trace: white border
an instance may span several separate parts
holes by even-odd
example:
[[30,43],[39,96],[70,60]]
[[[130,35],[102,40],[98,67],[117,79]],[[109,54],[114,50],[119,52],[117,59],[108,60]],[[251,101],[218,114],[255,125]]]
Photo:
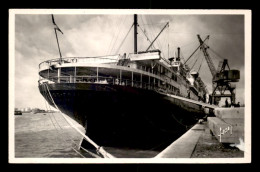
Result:
[[9,151],[8,156],[9,162],[14,162],[15,153],[15,149],[14,145],[15,141],[14,136],[14,125],[15,127],[14,120],[15,122],[13,113],[14,109],[15,88],[14,90],[15,78],[15,56],[14,58],[15,50],[15,16],[14,12],[11,12],[10,10],[9,17],[9,42],[8,40],[9,48],[9,69],[8,84],[9,88],[8,92],[9,100],[8,104],[9,106],[8,113],[9,111],[8,118],[9,134],[8,132],[9,139]]
[[127,9],[129,10],[123,9],[99,9],[101,10],[95,9],[11,9],[10,8],[9,13],[22,14],[131,14],[131,15],[135,13],[138,14],[151,14],[149,15],[156,14],[169,14],[174,15],[172,14],[179,15],[191,15],[212,14],[216,14],[220,15],[222,14],[229,15],[243,14],[252,16],[251,15],[251,11],[249,10],[181,10],[153,9]]
[[[94,9],[10,9],[9,12],[9,103],[9,158],[8,156],[9,163],[82,163],[90,163],[94,164],[101,163],[204,163],[202,164],[209,163],[251,163],[251,21],[252,18],[250,10],[172,10],[150,9],[104,9],[100,10]],[[14,107],[14,90],[15,76],[14,78],[15,70],[15,56],[14,58],[15,50],[15,14],[130,14],[154,14],[189,15],[214,14],[221,15],[219,14],[232,15],[245,15],[245,147],[244,158],[132,158],[104,159],[95,159],[89,158],[85,159],[77,158],[15,158],[14,132],[14,117],[13,113]]]

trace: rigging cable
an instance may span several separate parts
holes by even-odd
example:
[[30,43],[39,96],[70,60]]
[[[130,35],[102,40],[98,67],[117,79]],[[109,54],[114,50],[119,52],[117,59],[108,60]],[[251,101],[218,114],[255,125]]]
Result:
[[170,26],[168,26],[167,35],[166,34],[167,38],[167,43],[166,41],[167,45],[168,53],[168,58],[167,59],[171,58],[170,57],[169,53],[170,49],[169,51],[170,43]]
[[134,23],[133,23],[126,35],[118,48],[115,54],[117,54],[124,42],[131,30],[134,25]]
[[[163,40],[161,48],[165,47],[166,49],[166,51],[169,43],[169,36],[167,36],[167,33],[169,35],[169,22],[167,22],[168,24],[167,29],[166,27],[167,31],[165,31],[165,34],[162,33],[164,37],[161,37]],[[167,58],[167,57],[164,52],[166,52],[162,49],[163,53],[164,57]],[[165,38],[166,37],[168,38]]]
[[185,59],[183,54],[181,50],[180,52],[180,58],[183,59],[183,64],[185,61]]
[[[156,42],[160,50],[161,49],[162,50],[162,47],[159,40],[158,41],[158,38]],[[153,33],[154,32],[154,28],[152,24],[151,35],[153,36],[150,36],[156,38]],[[164,52],[165,51],[161,51],[163,55],[162,59],[165,61],[165,62],[170,63],[168,62],[167,61],[164,57],[166,57],[164,53]],[[150,21],[151,21],[150,18],[148,17],[146,18]],[[168,23],[168,27],[169,29],[169,25]],[[149,22],[151,23],[153,22]],[[141,19],[142,21],[142,18]],[[155,46],[154,47],[155,49]]]
[[[198,41],[193,41],[193,42],[179,46],[182,50],[184,50],[186,47],[191,45],[195,43],[196,42]],[[186,61],[184,57],[183,51],[181,51],[180,52],[180,57],[183,61],[183,63]]]
[[199,67],[197,72],[199,73],[200,70],[203,62],[204,60],[204,59],[203,57]]
[[212,52],[221,60],[226,59],[224,57],[220,55],[215,51],[211,48],[208,49]]
[[[157,46],[158,46],[160,50],[162,50],[162,47],[160,42],[159,39],[157,39],[156,44],[157,44]],[[153,37],[156,38],[156,36],[154,36],[154,33],[155,33],[155,28],[154,28],[154,25],[152,25],[152,29],[153,29]],[[162,53],[164,53],[162,52]],[[164,54],[163,55],[164,55]]]
[[[96,158],[101,158],[101,157],[85,149],[80,145],[79,145],[82,150],[83,150],[92,156]],[[57,123],[61,130],[62,130],[62,128],[57,121],[52,112],[52,115],[56,123]],[[79,153],[76,149],[72,147],[72,148],[75,152],[79,154],[80,154],[82,157],[87,158],[85,157]],[[74,140],[69,137],[69,138],[73,144],[74,143],[76,145],[78,145]],[[68,124],[70,125],[67,121],[65,120],[67,123]]]
[[[88,153],[92,156],[96,158],[102,158],[97,155],[89,151],[85,151]],[[60,128],[61,130],[62,128],[56,120],[55,116],[54,118],[56,122]],[[68,124],[74,128],[75,129],[67,120],[68,119],[64,118],[67,123]],[[79,154],[80,154],[76,149],[72,147],[73,150]],[[78,144],[74,142],[76,141],[74,141],[70,138],[71,141],[76,145]],[[46,89],[47,88],[47,84],[46,86],[45,84],[46,88],[45,88],[47,93],[48,90]],[[81,146],[80,144],[80,148],[84,148]],[[63,142],[66,142],[63,138],[61,138],[65,141]],[[55,126],[54,123],[53,125]],[[55,128],[57,129],[56,126]],[[83,154],[82,156],[84,157]],[[51,96],[50,98],[52,98]]]
[[202,44],[199,45],[195,50],[194,52],[193,50],[193,52],[185,62],[184,64],[186,64],[186,63],[195,53],[200,47],[201,49],[201,47],[204,43],[209,37],[208,35],[207,39],[206,37]]
[[[152,25],[151,30],[151,37],[154,38],[155,38],[154,34],[155,36],[154,31],[155,33],[154,29],[154,25]],[[148,19],[150,23],[152,23],[150,18],[149,17],[148,15],[147,18]],[[160,48],[158,41],[156,42],[159,48]]]
[[97,152],[104,156],[104,158],[116,158],[110,154],[103,149],[104,148],[100,146],[96,144],[96,143],[83,133],[76,127],[75,127],[73,123],[67,119],[67,118],[60,110],[55,103],[52,97],[47,84],[46,83],[46,87],[49,95],[53,104],[54,104],[55,108],[59,110],[64,119],[77,131],[78,131],[78,133],[82,135],[84,139],[94,146],[96,148]]
[[[51,112],[52,116],[53,117],[49,116],[53,125],[54,125],[55,129],[57,130],[63,141],[68,143],[66,139],[63,138],[63,133],[61,132],[60,131],[56,126],[53,121],[52,118],[54,119],[54,120],[58,125],[61,130],[62,130],[62,128],[57,121],[53,114],[53,112]],[[83,155],[72,146],[71,147],[75,152],[81,156],[81,157],[85,158],[87,158]],[[73,140],[70,138],[69,138],[72,142],[73,143],[76,145],[78,144]]]
[[[147,39],[151,44],[152,42],[145,33],[143,29],[142,31],[142,28],[139,26],[140,29]],[[154,45],[151,46],[155,49]]]
[[[93,157],[97,158],[101,158],[101,157],[89,151],[88,151],[85,149],[80,145],[79,145],[81,149],[88,153],[89,154]],[[62,136],[63,133],[59,132],[59,131],[53,121],[51,117],[52,116],[49,116],[53,125],[54,125],[55,129],[60,133],[61,133],[60,135]],[[87,158],[83,155],[73,147],[71,147],[75,152],[81,156],[81,157],[85,158]],[[53,112],[51,112],[52,115],[54,119],[58,125],[61,130],[62,130],[62,128],[57,121],[53,114]],[[71,138],[70,136],[69,138],[73,144],[74,143],[77,147],[78,144],[72,139]],[[45,101],[45,105],[47,110],[48,110],[48,108],[46,104],[46,99]],[[68,142],[62,137],[61,137],[64,142]],[[47,90],[45,87],[45,96],[47,91]],[[48,103],[49,107],[49,110],[51,110],[50,106]],[[67,123],[68,124],[70,125],[67,121],[65,120]]]
[[197,46],[197,41],[192,41],[192,42],[179,46],[180,47],[183,49],[185,47],[186,49],[186,47],[191,45],[194,44],[195,46],[195,42]]
[[165,46],[165,42],[168,40],[164,39],[163,38],[163,42],[161,44],[160,39],[161,37],[162,39],[162,35],[160,38],[157,36],[160,36],[158,35],[162,33],[163,29],[166,29],[165,28],[167,24],[168,29],[167,27],[168,30],[169,28],[169,22],[166,22],[166,24],[160,31],[159,34],[157,34],[156,38],[154,39],[158,38],[157,41],[158,46],[161,51],[162,51],[163,57],[166,57],[164,53],[163,46],[164,44]]
[[199,58],[199,56],[198,58],[199,53],[197,53],[196,60],[195,59],[194,63],[190,69],[191,70],[192,70]]
[[[116,43],[119,35],[121,33],[122,29],[117,30],[120,32],[118,33],[116,38],[113,44],[112,48],[109,53],[110,55],[114,49]],[[122,20],[120,27],[118,28],[121,28],[125,22],[127,16],[126,15],[123,21]]]
[[[117,27],[116,33],[115,31],[110,42],[109,46],[107,50],[107,55],[110,51],[110,50],[112,43],[113,42],[115,37],[115,32],[116,34],[119,30],[119,27]],[[124,16],[120,16],[116,26],[119,26],[120,20],[122,22],[121,18]]]
[[[53,112],[51,112],[52,116],[51,118],[51,114],[49,117],[52,123],[56,130],[59,134],[60,137],[61,135],[61,138],[63,141],[68,143],[63,137],[62,135],[64,134],[60,132],[59,129],[58,129],[53,121],[54,118],[55,121],[58,125],[61,130],[62,128],[57,121],[53,114]],[[71,147],[75,152],[81,156],[81,157],[85,158],[87,158],[83,155],[73,147]],[[45,106],[47,111],[50,110],[51,110],[50,105],[49,106],[49,110],[47,105],[46,103],[46,99],[44,102],[45,102]],[[73,140],[70,138],[69,138],[76,146],[78,144]],[[53,119],[52,118],[53,116]]]
[[173,113],[171,113],[171,115],[176,122],[183,126],[187,129],[189,129],[193,126],[195,125],[186,125],[182,123],[182,122],[177,119]]
[[[138,26],[142,32],[145,37],[146,37],[147,41],[149,41],[149,43],[151,43],[150,39],[148,37],[145,32],[146,32],[145,29],[144,22],[142,17],[140,14],[139,17],[141,20],[141,21],[139,24],[138,22]],[[144,29],[142,29],[140,25],[141,25],[144,27]],[[142,22],[142,24],[140,24],[141,22]]]

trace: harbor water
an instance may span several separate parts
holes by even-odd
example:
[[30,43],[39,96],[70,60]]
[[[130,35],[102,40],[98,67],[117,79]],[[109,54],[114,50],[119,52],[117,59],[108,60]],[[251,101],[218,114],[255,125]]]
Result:
[[[15,115],[15,157],[18,158],[83,158],[83,156],[87,158],[94,158],[91,155],[83,150],[79,150],[78,147],[83,137],[71,126],[67,122],[60,113],[24,113],[21,115]],[[105,150],[114,156],[118,158],[151,158],[157,155],[160,152],[153,150],[135,150],[126,148],[122,149],[108,147],[104,147]],[[78,129],[85,133],[85,129],[77,123],[75,121],[71,120]]]

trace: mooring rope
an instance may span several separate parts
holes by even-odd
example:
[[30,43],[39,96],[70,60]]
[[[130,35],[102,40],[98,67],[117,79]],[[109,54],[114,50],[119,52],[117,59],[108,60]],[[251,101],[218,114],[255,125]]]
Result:
[[[89,151],[88,151],[85,149],[80,145],[79,145],[81,149],[88,153],[89,154],[93,157],[97,158],[101,158],[101,157]],[[62,128],[57,121],[52,112],[52,115],[55,121],[58,125],[61,130]],[[72,149],[83,157],[86,158],[85,156],[84,156],[80,153],[73,147],[72,148]],[[78,145],[74,140],[69,137],[70,141],[71,139],[71,142],[75,143],[73,144],[77,146]],[[52,121],[51,117],[50,118]],[[55,128],[57,129],[56,126]]]
[[[63,138],[63,133],[59,131],[59,130],[56,126],[52,119],[53,116],[53,118],[58,126],[59,126],[59,127],[62,131],[62,128],[59,124],[54,116],[53,112],[51,112],[52,116],[51,118],[51,114],[49,117],[51,121],[57,132],[58,132],[61,137],[61,138],[63,141],[68,143],[67,140]],[[83,155],[72,146],[71,148],[78,154],[82,157],[85,158],[87,158]],[[44,103],[45,101],[45,106],[47,111],[50,110],[51,110],[50,106],[48,103],[49,107],[48,109],[48,107],[46,102],[47,102],[45,99]],[[77,147],[77,144],[74,140],[69,137],[69,138]]]
[[191,128],[191,127],[195,125],[186,125],[181,122],[177,119],[173,113],[171,113],[172,116],[175,121],[186,128],[187,129]]
[[69,120],[67,118],[60,110],[55,103],[51,95],[47,84],[45,84],[46,87],[49,95],[51,99],[52,103],[53,103],[57,110],[59,110],[59,111],[63,117],[77,132],[83,136],[83,138],[96,148],[96,151],[101,154],[104,158],[116,158],[110,154],[109,153],[105,151],[103,147],[98,145],[87,136],[83,133]]
[[[49,116],[50,119],[54,127],[59,134],[60,137],[61,135],[61,138],[63,141],[68,143],[66,139],[63,138],[63,133],[60,132],[59,129],[58,129],[53,121],[51,116]],[[81,157],[86,158],[86,157],[79,152],[73,147],[71,147],[75,152],[81,156]],[[52,112],[51,113],[54,119],[60,128],[61,130],[62,128],[57,121]],[[50,106],[48,109],[48,106],[47,106],[45,101],[46,110],[50,110]],[[70,138],[69,138],[76,146],[78,144],[75,142]]]
[[[99,158],[103,158],[101,157],[96,154],[86,150],[87,149],[85,149],[80,145],[79,145],[82,150],[86,152],[92,156],[92,157]],[[72,148],[75,152],[79,154],[83,157],[85,158],[87,157],[85,157],[79,152],[74,148],[72,146]],[[52,115],[54,119],[60,128],[61,130],[62,128],[57,121],[52,112]],[[73,139],[69,138],[75,145],[78,145]],[[51,118],[50,116],[50,118],[57,131],[59,132],[57,128],[53,122]],[[66,119],[65,121],[70,125]],[[62,138],[64,141],[65,142],[67,141]],[[50,110],[50,106],[49,104],[49,108]],[[46,87],[45,90],[47,91]]]
[[82,150],[83,150],[92,156],[96,158],[103,158],[94,153],[90,151],[89,151],[81,146],[80,146]]
[[[97,158],[102,158],[96,154],[86,150],[87,149],[85,149],[80,145],[78,146],[84,151],[91,155],[92,157]],[[87,157],[84,156],[73,147],[72,148],[73,150],[81,156],[85,158]],[[54,119],[60,128],[61,130],[62,128],[57,121],[53,114],[53,112],[51,112],[52,115]],[[72,142],[77,146],[79,145],[74,141],[74,140],[69,137],[69,138],[71,141]],[[57,128],[53,122],[51,116],[50,117],[50,118],[52,122],[52,123],[57,131],[59,132]],[[45,102],[46,109],[48,110],[48,108],[46,104],[47,101],[45,99],[44,103]],[[45,95],[46,95],[47,90],[44,86],[45,92],[46,90]],[[49,110],[51,110],[50,106],[48,103],[49,107]],[[66,120],[67,124],[71,125],[67,122]],[[63,138],[62,139],[66,142]]]

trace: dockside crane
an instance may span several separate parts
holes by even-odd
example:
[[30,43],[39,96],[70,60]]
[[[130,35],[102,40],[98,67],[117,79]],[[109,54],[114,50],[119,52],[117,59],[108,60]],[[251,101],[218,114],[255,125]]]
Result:
[[[209,38],[209,34],[207,37],[203,42],[199,34],[197,36],[200,43],[200,48],[202,51],[204,55],[208,65],[211,73],[213,77],[212,82],[212,86],[213,86],[212,90],[212,94],[210,96],[209,103],[212,104],[218,104],[222,97],[229,97],[231,100],[231,104],[235,104],[235,84],[232,83],[234,82],[238,82],[240,78],[240,71],[238,70],[231,70],[228,64],[228,60],[226,59],[225,59],[219,63],[218,69],[217,71],[210,56],[207,50],[210,47],[205,44],[205,40]],[[226,91],[230,91],[230,94],[227,94]],[[225,68],[227,67],[228,69]]]

